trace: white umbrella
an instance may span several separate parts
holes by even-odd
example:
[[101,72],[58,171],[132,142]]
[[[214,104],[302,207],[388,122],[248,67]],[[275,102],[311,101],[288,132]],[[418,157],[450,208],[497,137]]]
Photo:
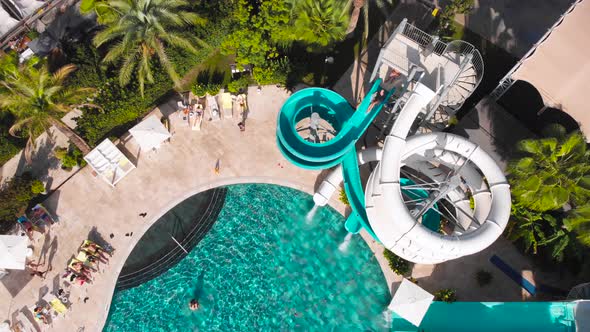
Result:
[[151,115],[141,122],[129,130],[129,131],[138,143],[142,151],[148,151],[154,148],[158,148],[162,142],[163,142],[172,136],[160,121],[155,115]]
[[12,269],[25,270],[25,262],[27,254],[27,249],[28,241],[27,237],[23,236],[7,235],[0,235],[0,268],[8,269]]
[[404,278],[394,295],[388,307],[388,309],[396,313],[403,318],[417,327],[419,326],[428,309],[434,298],[434,296],[410,281]]

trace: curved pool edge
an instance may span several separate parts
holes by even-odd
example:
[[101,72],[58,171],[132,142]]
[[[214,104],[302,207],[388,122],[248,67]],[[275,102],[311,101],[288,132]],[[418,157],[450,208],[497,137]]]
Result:
[[[101,312],[101,317],[97,317],[97,323],[98,331],[102,331],[107,321],[118,277],[124,265],[127,258],[141,238],[151,227],[161,217],[168,211],[184,200],[194,195],[216,187],[240,184],[253,184],[251,183],[278,185],[294,189],[311,195],[315,194],[313,186],[295,182],[280,178],[275,177],[257,176],[243,176],[245,177],[227,178],[219,179],[188,190],[181,195],[165,204],[156,215],[143,224],[141,228],[133,230],[134,235],[126,247],[117,249],[117,255],[124,254],[124,259],[120,259],[118,265],[114,266],[113,273],[108,285],[108,289],[104,290],[105,294],[106,306]],[[382,254],[382,247],[366,231],[362,230],[359,234],[376,257],[391,295],[392,286],[396,276],[391,270]],[[327,204],[346,219],[347,207],[334,197]],[[121,252],[124,248],[125,252]]]

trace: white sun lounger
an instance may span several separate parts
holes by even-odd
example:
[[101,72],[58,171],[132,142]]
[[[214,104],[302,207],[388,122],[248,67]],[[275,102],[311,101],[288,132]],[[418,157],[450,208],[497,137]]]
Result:
[[232,118],[233,116],[233,110],[232,97],[230,93],[224,92],[219,95],[219,102],[220,102],[224,118]]
[[216,100],[215,96],[213,96],[207,95],[206,99],[207,105],[207,109],[209,110],[210,116],[212,120],[219,120],[221,117],[218,104]]

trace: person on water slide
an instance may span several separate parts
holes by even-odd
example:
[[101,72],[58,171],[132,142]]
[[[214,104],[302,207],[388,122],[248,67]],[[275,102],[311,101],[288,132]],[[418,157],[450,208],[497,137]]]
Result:
[[389,90],[390,92],[392,88],[398,90],[403,82],[403,78],[400,72],[394,69],[392,69],[387,79],[384,80],[381,85],[381,89],[377,91],[371,95],[371,102],[367,110],[367,114],[371,111],[375,105],[380,104]]

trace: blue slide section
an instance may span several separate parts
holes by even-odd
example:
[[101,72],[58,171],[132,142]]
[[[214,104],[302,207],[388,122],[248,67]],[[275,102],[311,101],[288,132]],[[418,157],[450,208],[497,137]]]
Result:
[[[363,227],[376,238],[368,222],[365,210],[364,192],[360,179],[355,145],[395,90],[385,91],[380,103],[369,109],[371,102],[370,96],[380,91],[381,79],[377,79],[367,95],[356,110],[341,96],[333,91],[321,88],[307,88],[294,93],[283,105],[278,117],[277,132],[277,140],[280,151],[289,161],[298,166],[307,169],[325,169],[343,163],[345,189],[353,211],[346,224],[347,229],[355,234]],[[333,139],[323,143],[318,143],[307,141],[298,134],[296,126],[299,121],[310,116],[314,112],[319,114],[322,119],[330,123],[337,133]]]

